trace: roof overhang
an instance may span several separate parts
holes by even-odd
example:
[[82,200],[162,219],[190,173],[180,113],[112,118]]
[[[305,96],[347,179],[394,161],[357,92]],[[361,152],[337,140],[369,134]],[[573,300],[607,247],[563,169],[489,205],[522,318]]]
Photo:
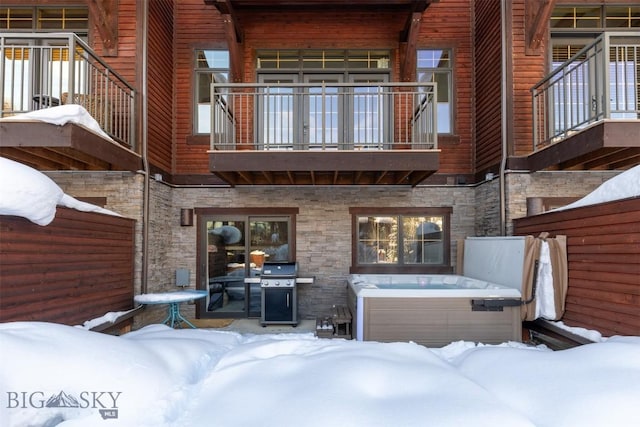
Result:
[[232,186],[247,185],[376,185],[416,186],[435,173],[439,167],[440,150],[394,150],[372,151],[277,151],[237,150],[239,151],[209,151],[209,163],[211,172]]
[[403,81],[410,81],[416,60],[415,56],[416,44],[422,21],[422,15],[432,3],[439,3],[440,0],[343,0],[203,0],[205,4],[214,6],[221,15],[230,55],[232,67],[230,80],[236,82],[242,81],[243,71],[243,48],[245,27],[243,29],[242,16],[249,14],[257,14],[265,12],[290,13],[309,11],[317,11],[338,10],[343,13],[366,11],[399,13],[406,16],[403,27],[399,28],[400,58],[401,63],[400,70]]
[[39,170],[84,170],[105,171],[109,170],[136,171],[143,169],[141,156],[133,151],[82,126],[71,123],[60,126],[39,121],[31,121],[0,121],[0,155],[27,165]]

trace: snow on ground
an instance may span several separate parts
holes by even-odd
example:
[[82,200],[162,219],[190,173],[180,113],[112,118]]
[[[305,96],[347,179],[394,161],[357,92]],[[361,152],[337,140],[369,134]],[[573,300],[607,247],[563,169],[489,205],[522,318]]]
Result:
[[92,332],[82,328],[35,322],[0,323],[1,364],[0,369],[0,426],[123,426],[148,427],[203,426],[242,427],[251,426],[368,426],[510,426],[640,426],[640,337],[615,337],[573,349],[557,351],[515,343],[491,346],[459,341],[441,349],[431,349],[412,343],[385,343],[319,339],[310,334],[242,335],[232,332],[201,329],[175,330],[163,325],[152,325],[119,337]]

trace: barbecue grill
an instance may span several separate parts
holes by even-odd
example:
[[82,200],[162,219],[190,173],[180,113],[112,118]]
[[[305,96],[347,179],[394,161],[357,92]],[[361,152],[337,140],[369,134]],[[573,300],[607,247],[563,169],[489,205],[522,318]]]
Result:
[[298,265],[294,262],[265,262],[262,268],[260,276],[261,298],[261,318],[260,322],[262,326],[269,324],[288,324],[296,326],[298,322],[297,317],[297,288],[296,288]]

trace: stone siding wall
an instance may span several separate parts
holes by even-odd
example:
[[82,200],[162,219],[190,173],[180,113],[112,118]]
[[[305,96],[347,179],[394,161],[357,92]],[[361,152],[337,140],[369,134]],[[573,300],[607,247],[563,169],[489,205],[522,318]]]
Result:
[[346,302],[346,280],[351,262],[351,224],[350,207],[378,207],[382,206],[409,207],[453,207],[452,219],[452,241],[451,256],[453,268],[456,261],[456,241],[475,233],[475,210],[474,189],[467,187],[435,187],[410,189],[382,188],[329,188],[325,187],[293,188],[253,188],[243,187],[234,189],[196,188],[173,189],[173,208],[171,214],[173,226],[173,268],[187,268],[192,272],[191,278],[195,286],[196,272],[196,227],[179,227],[179,208],[208,207],[295,207],[300,209],[296,221],[297,234],[296,239],[297,250],[296,257],[300,267],[300,274],[316,276],[314,285],[301,285],[298,290],[299,314],[300,318],[309,318],[328,313],[331,305]]
[[513,172],[506,175],[506,183],[507,193],[506,197],[507,209],[506,223],[507,229],[507,235],[513,234],[513,219],[527,216],[527,197],[574,197],[581,198],[588,194],[604,182],[617,175],[619,171],[542,171],[533,173],[517,173]]
[[[316,276],[315,284],[299,286],[299,318],[310,318],[328,313],[333,304],[344,303],[346,296],[346,281],[351,263],[351,222],[349,207],[452,207],[451,229],[451,267],[456,268],[457,242],[469,236],[499,236],[499,182],[497,178],[474,187],[460,186],[443,186],[408,188],[299,187],[289,188],[266,187],[262,188],[173,188],[161,182],[150,181],[151,190],[150,197],[148,293],[175,290],[175,270],[181,268],[190,270],[190,288],[196,288],[197,273],[196,256],[197,226],[186,227],[180,226],[180,209],[200,207],[296,207],[300,210],[296,220],[296,258],[300,266],[300,274]],[[106,208],[136,220],[135,293],[141,293],[142,251],[143,175],[124,172],[53,172],[47,174],[68,194],[75,197],[107,197]],[[526,216],[526,197],[583,197],[617,172],[598,172],[564,172],[510,173],[506,174],[507,196],[507,235],[512,233],[511,219]],[[150,308],[135,320],[137,325],[161,321],[166,313],[164,308]],[[194,305],[184,305],[186,315],[194,316]]]

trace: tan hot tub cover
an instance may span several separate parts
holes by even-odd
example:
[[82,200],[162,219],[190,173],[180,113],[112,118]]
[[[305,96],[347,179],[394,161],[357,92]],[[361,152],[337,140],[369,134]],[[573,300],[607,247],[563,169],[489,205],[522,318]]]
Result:
[[535,320],[536,306],[537,302],[533,295],[533,285],[537,275],[536,269],[540,254],[540,248],[543,241],[548,242],[552,269],[555,308],[556,318],[547,320],[557,320],[561,319],[564,313],[568,282],[566,236],[560,235],[553,238],[548,237],[549,233],[543,232],[538,237],[526,236],[525,241],[522,289],[522,299],[525,302],[522,307],[522,320]]

